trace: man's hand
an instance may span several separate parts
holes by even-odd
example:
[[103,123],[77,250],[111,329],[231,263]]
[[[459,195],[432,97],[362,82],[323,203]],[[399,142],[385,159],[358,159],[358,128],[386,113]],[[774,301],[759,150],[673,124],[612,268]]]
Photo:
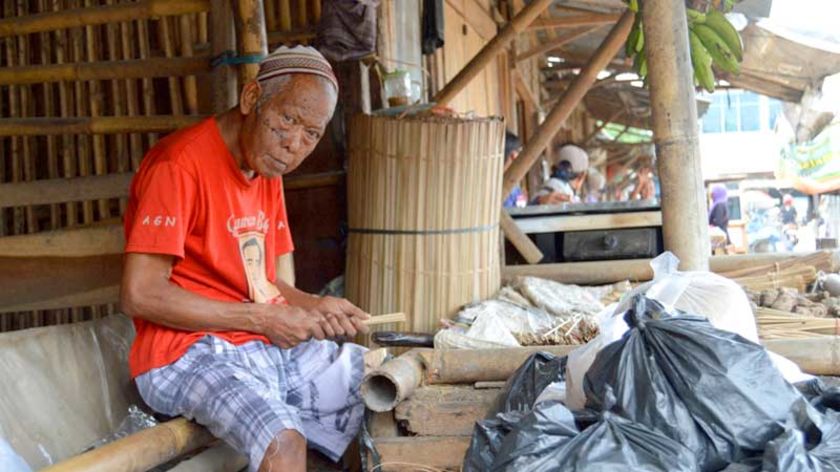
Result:
[[326,321],[326,326],[321,325],[328,337],[345,336],[352,337],[359,333],[367,333],[369,328],[362,322],[371,316],[345,299],[327,296],[320,298],[312,309],[313,313],[320,314]]
[[312,338],[322,340],[332,336],[323,329],[329,324],[323,315],[297,307],[285,305],[265,305],[269,311],[265,317],[261,331],[273,344],[285,349],[291,348]]

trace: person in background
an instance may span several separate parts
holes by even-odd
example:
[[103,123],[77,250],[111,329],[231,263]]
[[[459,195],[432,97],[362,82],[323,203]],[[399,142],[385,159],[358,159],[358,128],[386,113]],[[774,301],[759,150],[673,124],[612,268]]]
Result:
[[571,144],[560,147],[558,154],[558,162],[553,171],[551,177],[537,193],[533,201],[536,204],[557,204],[567,202],[580,202],[577,193],[586,177],[589,161],[588,153],[579,147]]
[[780,215],[783,225],[796,225],[798,216],[797,211],[794,205],[794,200],[791,194],[785,194],[783,197],[783,204]]
[[593,167],[589,169],[588,168],[586,180],[584,187],[585,194],[582,200],[586,203],[597,203],[603,200],[603,196],[606,184],[606,180],[603,174],[595,168]]
[[[506,171],[517,157],[522,147],[521,142],[517,135],[507,130],[505,134],[504,151],[505,155],[504,162],[504,167],[503,171]],[[518,202],[522,201],[527,202],[527,195],[523,189],[517,184],[503,202],[503,207],[509,208],[517,206]]]
[[708,224],[718,228],[726,235],[726,243],[729,244],[730,240],[728,232],[729,215],[728,206],[728,194],[726,188],[722,185],[716,185],[711,189],[712,203],[709,211]]

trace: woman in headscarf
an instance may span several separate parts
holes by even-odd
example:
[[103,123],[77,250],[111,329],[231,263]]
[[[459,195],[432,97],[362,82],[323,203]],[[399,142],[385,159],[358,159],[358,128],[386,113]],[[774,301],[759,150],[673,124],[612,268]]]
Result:
[[728,232],[729,215],[727,201],[728,203],[728,196],[726,188],[722,185],[716,185],[711,189],[712,202],[711,209],[710,207],[708,222],[710,226],[714,226],[720,228],[726,235],[726,240],[727,244],[731,243]]

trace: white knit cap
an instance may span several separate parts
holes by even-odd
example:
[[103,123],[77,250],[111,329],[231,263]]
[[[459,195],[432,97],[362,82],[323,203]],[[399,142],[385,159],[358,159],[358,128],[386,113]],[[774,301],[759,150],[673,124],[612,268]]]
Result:
[[580,147],[573,145],[566,145],[561,147],[558,153],[558,158],[557,162],[568,161],[571,165],[572,171],[577,173],[586,171],[589,166],[589,158],[587,153]]
[[338,90],[338,82],[329,63],[319,51],[311,47],[299,45],[291,48],[284,46],[278,47],[260,62],[257,79],[260,83],[282,75],[300,73],[317,75],[327,78]]

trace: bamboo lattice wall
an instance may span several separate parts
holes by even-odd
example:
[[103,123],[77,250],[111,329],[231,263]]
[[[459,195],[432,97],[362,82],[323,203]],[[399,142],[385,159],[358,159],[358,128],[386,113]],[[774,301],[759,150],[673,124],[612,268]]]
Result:
[[[211,43],[209,0],[138,0],[8,0],[3,3],[0,22],[0,287],[0,332],[94,318],[116,311],[123,239],[121,225],[131,173],[137,169],[145,152],[164,134],[212,113],[210,73]],[[310,42],[320,13],[320,0],[267,0],[264,4],[270,44]],[[231,5],[213,0],[212,5]]]

